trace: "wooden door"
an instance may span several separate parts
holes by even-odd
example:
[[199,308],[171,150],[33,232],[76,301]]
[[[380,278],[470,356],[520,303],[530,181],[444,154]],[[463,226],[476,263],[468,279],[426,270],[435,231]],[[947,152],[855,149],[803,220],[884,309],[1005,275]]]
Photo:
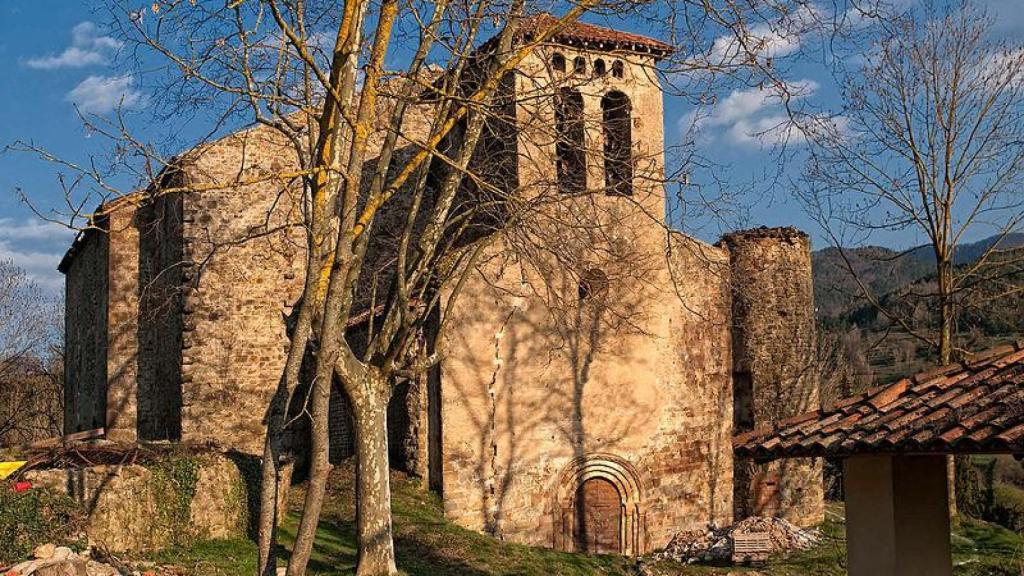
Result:
[[616,554],[621,552],[621,501],[619,493],[612,483],[599,477],[585,481],[578,489],[576,496],[576,546],[579,551],[595,554]]

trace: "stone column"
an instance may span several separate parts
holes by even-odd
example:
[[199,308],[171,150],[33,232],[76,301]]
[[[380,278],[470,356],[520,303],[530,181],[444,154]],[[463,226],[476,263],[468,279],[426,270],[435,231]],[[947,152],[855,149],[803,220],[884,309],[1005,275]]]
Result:
[[[806,234],[793,228],[759,228],[725,235],[721,242],[729,250],[732,290],[733,391],[734,400],[733,421],[735,433],[768,426],[820,407],[810,242]],[[766,464],[736,460],[734,467],[734,516],[737,521],[750,516],[779,516],[801,526],[813,526],[824,519],[824,499],[821,462],[817,459],[786,459]]]
[[112,209],[109,215],[108,241],[109,245],[108,268],[108,314],[106,426],[108,439],[123,442],[135,442],[137,438],[137,393],[139,265],[139,238],[135,220],[135,205],[127,202]]
[[844,480],[847,538],[848,569],[850,576],[951,576],[952,570],[945,456],[907,456],[865,455],[847,458],[844,462]]

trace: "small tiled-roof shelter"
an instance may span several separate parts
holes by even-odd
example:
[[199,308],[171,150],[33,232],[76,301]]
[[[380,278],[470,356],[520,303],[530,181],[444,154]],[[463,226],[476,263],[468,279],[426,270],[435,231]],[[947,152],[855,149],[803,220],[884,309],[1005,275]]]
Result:
[[779,422],[775,427],[755,429],[734,438],[735,456],[763,461],[796,457],[842,457],[844,461],[849,574],[854,575],[947,575],[951,573],[946,456],[952,454],[989,453],[1024,454],[1024,340],[970,356],[967,360],[931,370],[838,402],[833,405]]

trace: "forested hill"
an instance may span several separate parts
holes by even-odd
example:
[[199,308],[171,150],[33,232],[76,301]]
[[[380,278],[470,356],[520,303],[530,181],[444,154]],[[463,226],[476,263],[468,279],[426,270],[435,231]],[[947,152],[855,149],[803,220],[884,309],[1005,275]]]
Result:
[[[883,247],[865,247],[846,250],[846,255],[861,281],[876,295],[883,297],[897,293],[911,285],[934,276],[934,256],[930,246],[921,246],[902,253]],[[815,296],[818,318],[823,321],[840,321],[864,305],[857,282],[850,273],[839,250],[835,248],[826,248],[812,253]],[[996,236],[973,243],[960,245],[955,256],[955,264],[962,265],[974,262],[999,240]],[[1009,250],[1024,246],[1024,232],[1006,235],[998,244],[998,250]]]
[[[847,364],[854,380],[848,391],[855,391],[871,385],[883,384],[925,369],[936,361],[934,349],[899,325],[892,322],[874,306],[861,297],[857,283],[850,274],[838,250],[826,249],[813,253],[815,296],[823,343],[830,342]],[[955,346],[976,352],[1020,337],[1024,330],[1024,292],[1019,291],[1024,284],[1024,233],[1005,237],[982,270],[973,270],[972,280],[978,283],[974,290],[958,295],[955,322]],[[934,339],[939,320],[934,296],[937,286],[932,254],[927,247],[920,247],[901,254],[885,248],[869,247],[847,251],[847,256],[864,284],[870,287],[884,309],[894,312],[918,334]],[[956,259],[959,273],[963,273],[994,243],[992,238],[962,247]]]

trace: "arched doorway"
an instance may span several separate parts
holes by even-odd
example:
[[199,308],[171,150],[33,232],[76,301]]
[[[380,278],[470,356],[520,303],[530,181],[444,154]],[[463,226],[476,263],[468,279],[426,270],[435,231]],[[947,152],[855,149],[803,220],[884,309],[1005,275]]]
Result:
[[576,547],[578,551],[594,554],[617,554],[622,552],[621,530],[622,520],[622,503],[620,494],[612,483],[602,478],[592,478],[582,483],[577,490],[575,500],[575,527]]
[[556,550],[639,555],[646,552],[646,530],[644,524],[643,490],[636,472],[630,464],[621,458],[610,454],[593,454],[573,459],[561,473],[554,492],[552,545]]

